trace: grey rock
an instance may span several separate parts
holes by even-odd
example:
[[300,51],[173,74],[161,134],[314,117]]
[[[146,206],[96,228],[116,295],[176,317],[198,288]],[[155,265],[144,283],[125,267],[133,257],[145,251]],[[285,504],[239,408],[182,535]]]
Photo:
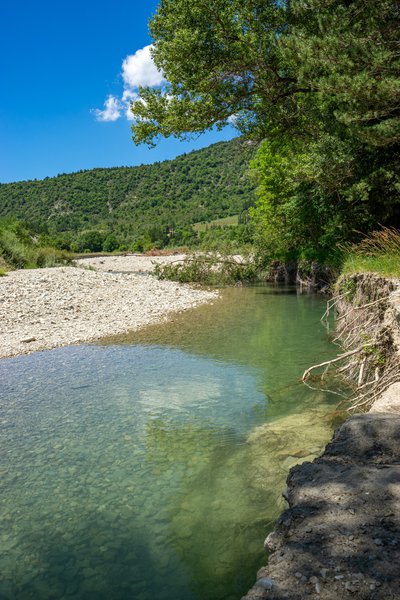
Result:
[[267,577],[263,577],[257,580],[255,585],[258,587],[261,587],[267,590],[271,590],[273,587],[274,585],[273,580]]

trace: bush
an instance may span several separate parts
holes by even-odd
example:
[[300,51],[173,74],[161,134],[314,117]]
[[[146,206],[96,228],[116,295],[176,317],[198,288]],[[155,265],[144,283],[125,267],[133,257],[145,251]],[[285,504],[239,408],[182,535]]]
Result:
[[100,232],[96,230],[92,230],[80,234],[76,242],[76,245],[78,249],[78,252],[100,252],[103,248],[104,235]]
[[112,252],[118,249],[119,245],[118,241],[115,235],[113,234],[109,234],[105,239],[103,243],[102,248],[104,252]]
[[37,244],[37,242],[16,224],[0,227],[0,266],[4,272],[7,267],[20,269],[23,268],[50,267],[71,262],[71,257],[67,252],[59,250],[55,248],[43,247]]
[[0,253],[4,258],[7,263],[16,268],[23,268],[28,266],[33,261],[32,250],[31,248],[19,240],[15,232],[8,229],[2,229],[0,232]]
[[176,281],[183,283],[195,282],[207,285],[232,285],[239,282],[254,282],[260,279],[260,275],[254,262],[250,260],[246,261],[237,261],[231,256],[223,256],[219,254],[208,254],[200,255],[186,258],[183,262],[174,264],[160,265],[156,265],[154,271],[156,275],[159,279],[166,279]]
[[69,264],[73,261],[71,255],[64,251],[61,251],[54,248],[42,247],[44,248],[36,248],[36,266],[40,268],[50,267],[54,267],[63,264]]

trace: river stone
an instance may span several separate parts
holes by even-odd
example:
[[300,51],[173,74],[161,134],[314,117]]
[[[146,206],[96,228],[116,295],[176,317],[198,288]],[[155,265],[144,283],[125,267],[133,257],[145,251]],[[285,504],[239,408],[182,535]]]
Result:
[[[12,271],[0,280],[0,329],[2,333],[2,343],[0,349],[0,357],[8,357],[96,339],[133,330],[149,323],[159,322],[171,313],[187,309],[218,298],[218,292],[199,289],[169,281],[158,281],[152,276],[129,272],[116,276],[109,273],[92,271],[81,268],[70,267]],[[138,257],[123,257],[131,262],[134,271]],[[139,257],[150,266],[153,258]],[[170,257],[161,257],[162,262],[169,261]],[[119,258],[110,257],[115,263]]]
[[256,586],[264,588],[266,590],[272,590],[272,589],[274,586],[274,582],[268,577],[262,577],[256,581]]
[[400,414],[400,382],[397,382],[388,387],[376,401],[375,401],[370,409],[370,413],[389,413]]

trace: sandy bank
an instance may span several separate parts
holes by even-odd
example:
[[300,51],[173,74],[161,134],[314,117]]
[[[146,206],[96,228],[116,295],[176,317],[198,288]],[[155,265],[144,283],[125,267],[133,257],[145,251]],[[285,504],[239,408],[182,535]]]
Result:
[[[88,259],[94,261],[103,260],[104,272],[75,267],[15,271],[0,279],[0,358],[9,357],[61,346],[91,341],[110,335],[127,332],[164,319],[169,315],[216,299],[217,293],[167,281],[159,281],[147,273],[152,270],[153,257],[108,257],[104,259]],[[165,257],[168,261],[174,257]]]

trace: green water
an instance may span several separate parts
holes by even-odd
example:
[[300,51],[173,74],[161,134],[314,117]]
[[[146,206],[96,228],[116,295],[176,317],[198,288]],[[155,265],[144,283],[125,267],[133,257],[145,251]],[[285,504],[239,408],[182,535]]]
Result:
[[129,600],[238,600],[253,582],[257,568],[265,561],[262,542],[283,506],[281,494],[290,465],[318,454],[330,437],[333,410],[338,398],[312,391],[297,382],[305,367],[332,356],[335,352],[318,320],[324,309],[323,300],[269,287],[226,289],[221,300],[175,317],[174,322],[149,327],[134,336],[110,340],[103,344],[72,347],[0,361],[1,402],[0,409],[0,600]]

